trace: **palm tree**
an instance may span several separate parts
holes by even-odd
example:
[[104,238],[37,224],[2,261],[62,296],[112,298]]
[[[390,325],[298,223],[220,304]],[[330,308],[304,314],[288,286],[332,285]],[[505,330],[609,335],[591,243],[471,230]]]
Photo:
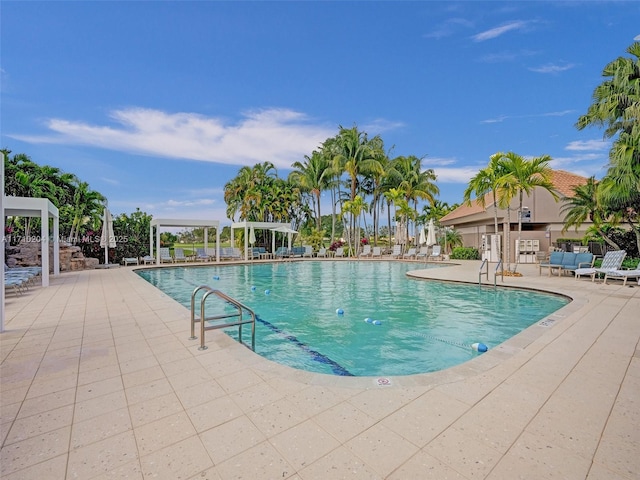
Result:
[[[399,203],[404,200],[404,193],[402,190],[395,188],[391,188],[385,192],[384,195],[388,203],[388,210],[390,213],[392,204],[396,210],[399,208]],[[389,247],[391,247],[391,235],[392,230],[391,227],[391,221],[389,216]],[[397,210],[394,214],[394,219],[398,220],[397,219]],[[398,228],[396,225],[396,237],[398,233]]]
[[[504,176],[502,177],[503,187],[509,189],[515,187],[519,199],[518,214],[518,242],[520,242],[522,229],[522,220],[523,200],[524,194],[530,195],[535,188],[542,188],[548,191],[556,201],[560,198],[551,180],[552,171],[548,164],[552,157],[545,155],[526,160],[521,156],[512,152],[508,152],[501,160],[501,164],[506,171]],[[519,263],[519,258],[516,258],[516,264]]]
[[464,192],[464,203],[471,206],[471,194],[475,195],[477,203],[484,208],[486,207],[486,194],[492,193],[494,217],[494,232],[498,235],[498,208],[497,193],[499,186],[498,182],[502,175],[502,167],[500,160],[504,155],[501,151],[490,156],[489,164],[485,168],[481,170],[471,179],[467,188]]
[[106,198],[101,194],[90,189],[88,182],[77,181],[73,195],[73,216],[70,234],[71,241],[75,244],[80,233],[81,227],[88,225],[96,231],[100,224]]
[[[382,167],[376,156],[376,148],[378,148],[382,141],[379,136],[369,141],[366,132],[360,132],[355,126],[350,129],[346,129],[341,126],[337,139],[339,150],[334,162],[337,169],[346,173],[349,177],[350,193],[349,199],[353,202],[358,192],[358,188],[362,176],[371,174],[377,172],[383,171]],[[353,230],[355,225],[355,217],[351,217],[351,230]]]
[[295,169],[289,176],[289,181],[300,186],[300,189],[311,194],[317,230],[321,231],[321,194],[328,186],[331,174],[331,164],[327,158],[318,151],[313,151],[311,157],[305,156],[305,162],[295,162],[291,165]]
[[638,247],[640,250],[640,223],[638,219],[640,212],[640,42],[635,42],[626,50],[633,58],[620,57],[606,65],[602,73],[606,80],[594,89],[593,101],[586,114],[579,117],[576,127],[581,130],[589,126],[598,126],[605,127],[604,138],[613,138],[618,135],[614,141],[609,155],[610,163],[608,171],[599,190],[602,202],[607,204],[610,209],[618,211],[625,219],[635,234]]
[[[346,213],[350,214],[353,218],[358,219],[361,214],[368,211],[368,207],[365,201],[359,194],[354,200],[349,200],[344,202],[342,211],[343,215]],[[351,250],[351,239],[352,235],[348,235],[349,241],[349,248],[354,254],[354,255],[358,253],[358,247],[360,240],[360,224],[358,220],[356,220],[356,229],[355,233],[353,250]]]
[[563,205],[560,210],[560,214],[564,214],[564,225],[563,232],[566,232],[569,228],[574,227],[578,229],[583,223],[588,221],[592,223],[592,227],[606,243],[616,250],[621,249],[606,233],[603,227],[608,220],[616,220],[606,211],[606,207],[601,203],[599,193],[598,195],[599,184],[592,175],[585,184],[573,187],[573,196],[563,199]]

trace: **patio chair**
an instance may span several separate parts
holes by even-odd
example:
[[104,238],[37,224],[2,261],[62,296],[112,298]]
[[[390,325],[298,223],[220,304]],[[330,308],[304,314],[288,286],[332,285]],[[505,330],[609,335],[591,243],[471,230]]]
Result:
[[593,281],[594,283],[596,274],[601,273],[607,274],[607,272],[619,270],[626,255],[626,250],[618,250],[614,251],[608,251],[603,258],[601,266],[597,268],[579,268],[575,270],[575,278],[577,279],[583,275],[587,275],[591,276],[592,283]]
[[289,249],[286,247],[281,246],[283,247],[278,247],[275,253],[275,258],[279,258],[283,259],[284,258],[288,258],[290,255]]
[[155,259],[153,256],[149,255],[146,255],[140,259],[143,265],[151,264],[155,263]]
[[432,251],[430,255],[429,254],[429,259],[440,260],[442,260],[442,256],[441,247],[440,245],[435,245],[432,247]]
[[422,246],[416,255],[416,259],[423,259],[426,261],[427,258],[429,254],[429,247],[427,246]]
[[371,246],[369,245],[364,245],[362,250],[359,256],[362,257],[366,257],[371,256]]
[[334,258],[343,257],[344,259],[344,248],[342,247],[338,247],[335,252]]
[[392,257],[390,258],[394,258],[398,259],[401,258],[402,254],[402,246],[400,245],[394,245],[393,250],[390,256]]
[[640,263],[635,269],[631,270],[626,270],[622,269],[616,270],[608,270],[605,274],[603,283],[606,284],[608,279],[612,279],[623,280],[623,286],[626,286],[627,280],[630,278],[638,278],[638,283],[640,286]]
[[318,257],[322,257],[326,258],[327,256],[327,251],[325,247],[321,247],[318,251],[316,255]]
[[304,246],[305,250],[302,256],[302,257],[306,257],[310,258],[313,257],[313,247],[309,245],[306,245]]
[[160,262],[163,263],[167,262],[170,263],[174,263],[174,258],[170,255],[170,251],[168,247],[161,247],[160,249],[159,247],[159,252]]
[[175,248],[174,251],[174,260],[176,263],[179,262],[187,262],[188,258],[186,257],[182,248]]
[[408,258],[415,258],[416,254],[416,248],[412,247],[406,252],[402,256],[403,259]]
[[377,247],[373,247],[371,255],[372,258],[381,258],[382,256],[382,254],[381,247],[375,246]]
[[197,248],[196,250],[196,254],[195,259],[198,261],[209,261],[210,257],[209,256],[206,252],[204,248]]
[[139,265],[139,261],[138,258],[134,257],[124,257],[122,261],[122,262],[124,266],[131,265]]

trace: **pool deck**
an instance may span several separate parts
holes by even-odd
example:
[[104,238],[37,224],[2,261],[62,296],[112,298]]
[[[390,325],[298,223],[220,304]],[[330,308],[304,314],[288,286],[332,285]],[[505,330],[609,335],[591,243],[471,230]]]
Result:
[[[52,279],[49,288],[36,287],[23,296],[6,295],[6,331],[0,335],[1,425],[0,477],[4,480],[55,479],[260,479],[323,480],[346,479],[543,479],[638,480],[640,472],[640,285],[593,283],[587,278],[540,276],[536,265],[519,265],[523,277],[505,277],[504,285],[562,293],[574,299],[570,304],[501,345],[467,363],[437,373],[391,378],[347,378],[302,372],[265,360],[218,331],[206,332],[208,350],[198,351],[199,341],[189,340],[189,311],[133,273],[133,267],[65,273]],[[422,277],[477,283],[479,262],[467,261],[453,267],[417,271]]]

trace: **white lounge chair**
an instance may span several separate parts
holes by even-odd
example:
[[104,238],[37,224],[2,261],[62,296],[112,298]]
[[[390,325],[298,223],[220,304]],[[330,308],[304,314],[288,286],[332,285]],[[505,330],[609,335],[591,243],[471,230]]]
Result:
[[149,255],[146,255],[140,259],[143,265],[151,264],[155,263],[155,259],[153,256]]
[[326,250],[327,251],[325,247],[321,247],[317,253],[316,256],[318,257],[322,257],[326,258],[327,256]]
[[168,263],[173,263],[174,261],[173,257],[170,255],[170,251],[169,248],[165,247],[161,247],[160,249],[159,247],[159,254],[160,262],[163,263],[167,262]]
[[618,250],[616,251],[610,251],[606,252],[603,258],[601,266],[596,268],[579,268],[574,271],[576,279],[583,275],[589,275],[594,283],[596,274],[600,273],[607,274],[607,272],[619,270],[626,255],[626,250]]
[[359,256],[362,257],[367,257],[371,255],[371,246],[369,245],[364,245],[362,250]]
[[197,248],[196,251],[196,257],[195,257],[197,261],[209,261],[210,259],[209,255],[206,252],[204,248]]
[[429,247],[425,246],[424,246],[420,248],[420,249],[416,254],[416,259],[423,259],[426,261],[427,258],[429,254]]
[[640,286],[640,264],[635,269],[631,270],[610,270],[606,271],[603,284],[607,284],[607,279],[612,279],[623,280],[623,286],[626,286],[627,280],[630,278],[639,278],[638,282]]
[[402,257],[403,259],[408,258],[415,258],[416,254],[416,248],[412,247],[405,253],[404,253]]
[[122,262],[124,266],[131,265],[139,265],[139,261],[138,258],[134,257],[124,257],[122,261]]
[[381,247],[375,246],[372,251],[371,256],[373,258],[377,258],[375,257],[381,258],[382,256],[382,254]]
[[340,257],[344,257],[344,248],[342,247],[338,247],[335,252],[335,256],[333,257],[337,258]]
[[432,247],[432,251],[430,255],[429,254],[429,259],[440,260],[442,260],[441,246],[439,245],[435,245]]
[[397,259],[401,258],[402,254],[402,246],[400,245],[394,245],[393,250],[390,256],[393,258],[397,258]]
[[304,245],[305,251],[302,256],[305,257],[309,257],[309,258],[313,257],[313,247],[309,245]]
[[182,248],[175,248],[174,251],[174,261],[177,262],[187,262],[188,258],[186,257]]

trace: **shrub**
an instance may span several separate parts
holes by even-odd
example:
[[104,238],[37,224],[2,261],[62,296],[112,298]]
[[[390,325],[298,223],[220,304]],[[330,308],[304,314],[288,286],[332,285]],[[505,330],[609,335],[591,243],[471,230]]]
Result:
[[473,247],[457,247],[454,248],[450,257],[451,259],[464,260],[478,260],[481,258],[480,253],[478,249]]

